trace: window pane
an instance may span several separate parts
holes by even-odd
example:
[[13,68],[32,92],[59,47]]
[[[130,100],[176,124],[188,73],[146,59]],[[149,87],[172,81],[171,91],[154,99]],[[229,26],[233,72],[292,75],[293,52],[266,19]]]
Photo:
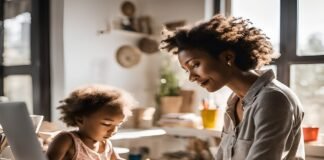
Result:
[[[264,32],[270,39],[274,47],[275,51],[279,52],[280,35],[279,37],[280,31],[280,0],[271,0],[273,1],[265,0],[232,0],[232,15],[236,17],[242,17],[245,19],[250,19],[253,24],[258,28],[262,29]],[[256,7],[250,7],[252,6],[258,6]]]
[[24,101],[27,105],[29,113],[33,113],[32,96],[32,80],[31,76],[27,75],[17,75],[13,76],[9,76],[5,77],[4,82],[4,92],[5,96],[9,98],[9,101]]
[[4,24],[4,52],[3,56],[4,60],[4,65],[8,66],[11,65],[23,65],[31,63],[30,58],[30,27],[31,23],[30,6],[31,3],[30,0],[26,0],[22,1],[4,1],[5,5],[4,9],[5,9],[4,15],[5,19]]
[[297,55],[301,56],[316,55],[324,55],[324,16],[319,16],[324,14],[323,8],[324,4],[324,0],[299,0],[298,9],[298,50]]
[[320,126],[321,132],[324,132],[324,101],[323,96],[324,98],[324,64],[305,64],[301,65],[291,65],[291,87],[296,93],[300,99],[305,111],[304,124],[311,125],[316,125]]

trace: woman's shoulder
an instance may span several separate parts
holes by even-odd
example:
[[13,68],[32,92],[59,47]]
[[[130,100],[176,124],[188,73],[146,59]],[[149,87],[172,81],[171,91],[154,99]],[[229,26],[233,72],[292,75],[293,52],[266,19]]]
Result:
[[260,109],[266,113],[270,114],[271,113],[276,113],[280,112],[282,113],[293,114],[294,108],[295,108],[299,105],[296,105],[298,101],[294,98],[293,97],[292,91],[288,90],[288,87],[281,86],[275,85],[277,84],[273,84],[265,87],[256,96],[254,104],[256,104],[256,109]]
[[259,100],[265,101],[264,100],[283,102],[279,100],[283,100],[285,102],[289,103],[294,106],[299,105],[299,100],[295,93],[287,86],[276,80],[273,81],[273,82],[266,86],[262,90],[258,95]]

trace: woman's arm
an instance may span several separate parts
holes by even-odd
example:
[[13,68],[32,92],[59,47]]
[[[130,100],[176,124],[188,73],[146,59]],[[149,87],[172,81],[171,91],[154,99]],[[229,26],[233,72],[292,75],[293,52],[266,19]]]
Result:
[[257,160],[261,159],[266,160],[277,160],[282,159],[283,154],[287,153],[286,150],[287,145],[292,144],[289,142],[287,142],[288,138],[292,131],[294,118],[292,105],[284,93],[278,92],[268,92],[260,97],[258,106],[256,111],[254,115],[255,135],[253,143],[246,159],[251,160]]
[[62,133],[58,135],[57,135],[51,143],[47,151],[47,155],[49,160],[63,160],[66,156],[69,150],[72,148],[73,144],[73,140],[71,136],[67,133]]

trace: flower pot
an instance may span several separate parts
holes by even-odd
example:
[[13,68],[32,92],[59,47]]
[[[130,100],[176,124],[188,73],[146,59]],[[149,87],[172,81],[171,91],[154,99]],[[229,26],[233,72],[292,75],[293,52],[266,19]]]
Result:
[[182,103],[182,97],[180,96],[165,96],[160,98],[160,106],[162,116],[163,114],[174,113],[179,113]]
[[180,110],[181,113],[191,113],[195,112],[193,105],[194,99],[194,91],[192,90],[182,90],[181,89],[180,94],[183,98],[182,99],[182,104]]
[[316,141],[318,137],[319,127],[305,126],[304,125],[303,130],[304,140],[305,142]]

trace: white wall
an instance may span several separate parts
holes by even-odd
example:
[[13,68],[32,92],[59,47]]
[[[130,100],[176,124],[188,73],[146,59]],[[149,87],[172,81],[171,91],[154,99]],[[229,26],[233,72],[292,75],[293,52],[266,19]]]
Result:
[[64,68],[65,70],[64,63],[64,55],[63,32],[63,16],[64,0],[52,0],[51,3],[51,15],[50,42],[51,49],[50,47],[51,72],[51,106],[52,120],[56,121],[59,117],[59,115],[56,110],[56,106],[58,106],[58,103],[60,99],[61,99],[65,92],[65,85],[64,72],[65,74]]
[[[52,58],[52,120],[57,121],[59,114],[56,109],[59,100],[68,94],[74,88],[82,85],[94,83],[101,83],[108,84],[123,88],[133,94],[139,101],[141,106],[155,106],[154,97],[158,85],[159,75],[160,54],[150,55],[143,54],[140,64],[130,69],[125,69],[119,66],[115,59],[115,53],[118,48],[125,44],[136,45],[137,41],[141,36],[135,35],[128,36],[126,35],[107,33],[100,35],[96,34],[98,30],[105,29],[109,21],[121,17],[120,4],[124,1],[118,0],[52,0],[52,28],[51,32]],[[136,15],[149,15],[152,19],[152,25],[154,29],[154,33],[158,35],[163,23],[173,21],[185,19],[188,23],[193,23],[204,18],[204,1],[194,0],[133,0],[137,8]]]

